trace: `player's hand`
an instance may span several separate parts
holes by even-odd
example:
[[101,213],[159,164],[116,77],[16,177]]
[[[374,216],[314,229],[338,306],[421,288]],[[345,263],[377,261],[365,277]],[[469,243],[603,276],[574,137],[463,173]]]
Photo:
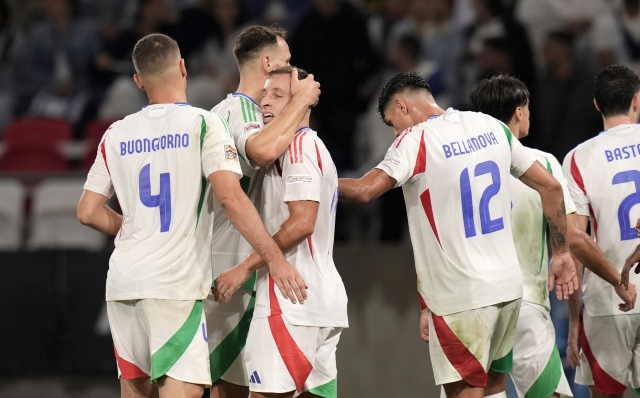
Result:
[[269,264],[269,270],[270,274],[285,299],[289,299],[294,305],[296,302],[296,296],[301,305],[307,298],[306,288],[308,288],[305,282],[302,278],[297,269],[287,261],[284,261],[278,264]]
[[627,258],[624,265],[623,269],[621,273],[621,284],[626,286],[628,283],[630,270],[635,266],[635,273],[640,275],[640,267],[637,266],[640,261],[640,245],[638,245],[634,251]]
[[243,267],[242,263],[222,273],[215,279],[213,292],[214,300],[218,302],[229,302],[232,296],[239,287],[248,280],[252,272],[245,267]]
[[633,309],[635,305],[637,294],[635,284],[630,284],[626,287],[622,284],[615,287],[616,294],[625,302],[618,305],[621,312],[627,312]]
[[552,256],[549,272],[549,291],[552,291],[556,286],[556,295],[559,300],[568,299],[574,290],[578,290],[579,287],[575,265],[569,251],[562,254]]
[[635,227],[638,237],[640,238],[640,217],[637,221],[637,223]]
[[294,67],[291,73],[291,93],[293,97],[298,97],[301,101],[305,101],[309,107],[313,107],[318,103],[320,94],[320,84],[314,80],[314,76],[310,73],[304,80],[298,80],[298,70]]
[[425,342],[429,342],[429,316],[428,311],[423,311],[421,314],[420,323],[419,328],[421,337]]
[[566,355],[568,362],[573,369],[580,366],[580,355],[578,345],[579,333],[575,336],[570,335],[567,341],[567,348]]

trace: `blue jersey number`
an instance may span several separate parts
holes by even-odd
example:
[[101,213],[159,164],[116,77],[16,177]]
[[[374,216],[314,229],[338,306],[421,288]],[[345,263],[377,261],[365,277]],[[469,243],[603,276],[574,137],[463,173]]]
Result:
[[635,192],[626,197],[621,203],[618,210],[618,218],[620,229],[621,237],[621,241],[630,240],[637,238],[637,234],[634,228],[635,222],[630,221],[630,211],[635,205],[640,204],[640,171],[634,170],[630,170],[617,173],[613,178],[612,185],[622,184],[632,182],[635,184]]
[[148,207],[159,207],[161,224],[160,232],[165,232],[169,231],[171,220],[171,198],[170,173],[160,173],[160,192],[156,195],[151,195],[150,170],[150,164],[146,164],[141,170],[139,176],[139,194],[141,202]]
[[[498,165],[492,161],[486,161],[479,164],[475,167],[474,176],[477,177],[486,174],[490,174],[493,182],[485,189],[480,199],[479,210],[482,234],[487,234],[504,229],[504,225],[503,218],[491,219],[489,207],[490,200],[499,192],[501,185],[500,173]],[[461,197],[464,228],[466,237],[468,238],[476,236],[476,232],[471,184],[468,167],[462,171],[460,177]]]

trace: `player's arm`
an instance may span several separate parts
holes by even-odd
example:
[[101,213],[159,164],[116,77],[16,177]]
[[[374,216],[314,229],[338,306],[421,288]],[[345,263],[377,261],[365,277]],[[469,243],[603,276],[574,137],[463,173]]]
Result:
[[[289,217],[275,233],[272,237],[282,252],[286,253],[295,247],[314,232],[319,207],[319,203],[314,201],[304,200],[306,201],[293,201],[287,203],[290,215]],[[266,265],[262,258],[258,253],[254,251],[244,260],[232,269],[223,273],[216,278],[214,296],[217,301],[229,301],[233,293],[239,287],[248,279],[252,272]]]
[[[622,278],[625,283],[628,283],[628,276],[631,269],[632,268],[640,263],[640,243],[634,251],[626,260],[624,265],[622,274]],[[637,232],[639,238],[640,236],[640,220],[639,218],[635,227]],[[640,274],[640,267],[636,267],[635,272],[636,274]]]
[[395,187],[397,182],[394,178],[390,176],[384,171],[380,169],[373,169],[364,176],[358,179],[345,178],[339,179],[339,199],[361,203],[367,203],[372,200],[377,198],[387,191]]
[[292,99],[283,112],[268,125],[258,132],[248,137],[245,146],[245,150],[248,157],[256,164],[260,166],[267,166],[274,162],[286,149],[291,143],[299,126],[310,107],[317,103],[320,93],[319,84],[313,80],[313,75],[310,75],[302,81],[298,80],[298,71],[294,68],[292,72],[291,81],[291,85]]
[[236,173],[224,169],[211,174],[208,178],[213,188],[214,193],[226,216],[241,234],[252,246],[260,256],[269,265],[270,273],[278,286],[284,298],[289,299],[296,304],[296,297],[302,304],[306,298],[305,284],[298,272],[293,266],[286,261],[282,253],[265,228],[254,205],[242,190]]
[[[578,366],[580,366],[580,356],[578,347],[581,329],[581,299],[582,293],[580,289],[578,289],[573,292],[568,301],[569,313],[569,332],[567,342],[567,346],[566,357],[571,367],[575,369]],[[583,276],[583,265],[574,257],[579,284],[581,285]]]
[[551,240],[552,258],[549,273],[549,288],[553,291],[554,284],[558,285],[556,292],[558,300],[567,299],[578,287],[575,265],[572,260],[567,239],[567,224],[565,204],[561,185],[539,162],[535,162],[519,177],[522,182],[539,193],[541,197],[542,205],[549,229]]
[[89,190],[84,190],[77,208],[77,213],[78,219],[82,224],[109,235],[116,235],[120,229],[122,224],[122,216],[114,211],[106,205],[108,199],[107,197]]

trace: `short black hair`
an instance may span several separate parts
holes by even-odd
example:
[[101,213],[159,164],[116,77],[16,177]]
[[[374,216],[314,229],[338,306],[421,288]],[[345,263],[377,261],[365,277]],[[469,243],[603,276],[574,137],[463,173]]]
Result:
[[277,45],[279,37],[286,40],[287,33],[283,28],[276,24],[269,26],[250,26],[244,29],[237,38],[233,51],[234,56],[239,66],[240,66],[253,59],[265,48]]
[[640,90],[640,79],[632,70],[625,66],[619,65],[612,65],[601,70],[596,76],[594,86],[594,96],[597,106],[604,117],[627,114],[631,105],[633,98]]
[[390,126],[390,124],[384,117],[384,112],[386,107],[393,96],[398,93],[407,90],[425,90],[430,93],[432,92],[428,83],[419,75],[415,73],[399,73],[387,82],[383,87],[379,96],[379,100],[378,111],[384,123]]
[[144,37],[137,42],[132,53],[132,59],[135,67],[138,74],[143,75],[154,75],[164,71],[175,59],[180,57],[180,51],[177,42],[168,36],[158,33],[153,33]]
[[513,116],[516,108],[526,105],[530,98],[529,90],[523,82],[512,76],[502,74],[480,80],[473,88],[470,95],[470,99],[473,105],[481,112],[491,116],[508,125]]
[[302,80],[304,79],[309,75],[307,71],[298,67],[288,65],[275,69],[268,73],[267,78],[269,78],[275,75],[279,75],[284,74],[290,75],[293,69],[297,69],[298,73],[298,80]]

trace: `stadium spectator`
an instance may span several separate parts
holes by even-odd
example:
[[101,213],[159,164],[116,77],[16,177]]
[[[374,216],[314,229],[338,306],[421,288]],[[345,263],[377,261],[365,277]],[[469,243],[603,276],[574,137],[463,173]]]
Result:
[[409,18],[409,9],[412,0],[383,0],[381,6],[380,12],[374,14],[369,17],[367,24],[370,42],[378,58],[382,59],[386,57],[389,46],[392,41],[397,40],[399,34],[411,29],[411,24]]
[[529,143],[538,148],[551,153],[558,159],[563,159],[567,152],[580,143],[594,136],[600,131],[601,119],[593,104],[593,73],[578,63],[573,52],[573,37],[570,33],[562,32],[556,32],[549,35],[545,43],[544,52],[545,73],[539,83],[538,89],[537,134]]
[[598,63],[600,67],[605,67],[616,63],[629,65],[637,70],[640,69],[640,0],[623,0],[621,7],[613,8],[607,12],[597,16],[594,20],[594,26],[592,36],[593,46],[597,56]]

